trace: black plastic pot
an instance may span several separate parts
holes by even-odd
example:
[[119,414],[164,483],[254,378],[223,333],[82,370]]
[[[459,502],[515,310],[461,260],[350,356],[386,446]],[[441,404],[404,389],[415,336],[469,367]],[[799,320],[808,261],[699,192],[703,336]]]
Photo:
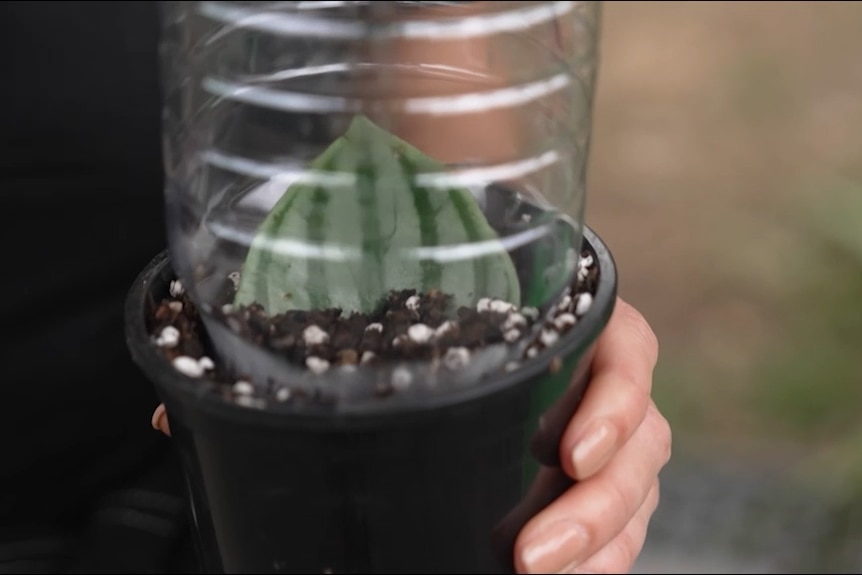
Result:
[[432,403],[395,410],[340,414],[288,413],[242,407],[226,401],[211,391],[214,384],[181,376],[158,351],[146,330],[146,300],[165,297],[173,274],[166,253],[155,258],[140,275],[127,300],[127,338],[133,358],[155,384],[169,415],[173,438],[184,463],[203,571],[214,573],[508,573],[513,571],[513,543],[522,525],[572,484],[559,468],[559,440],[587,385],[595,341],[608,321],[616,300],[616,270],[610,251],[592,231],[585,228],[583,244],[599,265],[599,286],[590,311],[552,349],[499,379],[439,397]]

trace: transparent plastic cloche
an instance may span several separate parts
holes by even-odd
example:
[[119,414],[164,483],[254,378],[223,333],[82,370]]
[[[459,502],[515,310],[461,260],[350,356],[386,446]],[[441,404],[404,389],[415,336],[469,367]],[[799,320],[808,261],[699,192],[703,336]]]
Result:
[[163,3],[164,143],[169,250],[174,269],[199,310],[219,363],[258,388],[279,382],[348,400],[380,392],[381,380],[396,388],[443,390],[489,377],[522,356],[546,315],[567,292],[578,272],[599,10],[597,2],[167,2]]

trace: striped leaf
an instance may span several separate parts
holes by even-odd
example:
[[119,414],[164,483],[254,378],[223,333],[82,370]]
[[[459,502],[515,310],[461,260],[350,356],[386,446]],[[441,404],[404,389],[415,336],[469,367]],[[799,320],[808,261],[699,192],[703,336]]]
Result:
[[[452,296],[454,305],[474,305],[480,297],[496,297],[520,305],[520,288],[513,262],[468,189],[417,186],[417,175],[443,172],[446,167],[362,116],[355,117],[348,130],[309,166],[317,177],[291,185],[262,223],[246,258],[235,304],[259,303],[272,315],[295,309],[341,308],[345,311],[371,312],[392,289],[440,290]],[[480,241],[484,249],[481,254],[458,259],[417,257],[417,249],[477,246]]]

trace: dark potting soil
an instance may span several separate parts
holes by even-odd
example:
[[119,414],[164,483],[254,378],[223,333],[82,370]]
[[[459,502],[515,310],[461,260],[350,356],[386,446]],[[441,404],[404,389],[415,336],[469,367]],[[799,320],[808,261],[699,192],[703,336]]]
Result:
[[[261,306],[255,304],[234,309],[229,305],[210,311],[213,316],[247,339],[313,374],[321,374],[334,369],[345,371],[419,361],[432,364],[443,370],[455,371],[469,364],[473,353],[487,346],[502,344],[518,345],[522,352],[520,359],[524,362],[556,344],[590,308],[595,291],[598,270],[590,254],[584,252],[580,259],[575,282],[546,313],[530,308],[519,309],[507,302],[485,298],[480,300],[475,308],[460,307],[455,318],[448,315],[450,296],[440,292],[418,293],[414,290],[393,291],[372,314],[345,314],[339,309],[308,311],[294,310],[270,318]],[[158,302],[149,301],[148,325],[154,343],[175,368],[189,377],[206,379],[219,383],[224,395],[246,405],[262,407],[268,401],[280,402],[309,397],[302,390],[272,381],[263,390],[241,374],[232,374],[219,363],[211,351],[198,310],[178,279],[170,285],[170,296]],[[388,396],[410,386],[410,372],[395,370],[389,374],[386,384],[377,387],[377,396]],[[503,369],[510,372],[521,364],[511,360]],[[237,283],[236,273],[225,284],[231,287]],[[560,362],[552,362],[551,369],[557,368]]]

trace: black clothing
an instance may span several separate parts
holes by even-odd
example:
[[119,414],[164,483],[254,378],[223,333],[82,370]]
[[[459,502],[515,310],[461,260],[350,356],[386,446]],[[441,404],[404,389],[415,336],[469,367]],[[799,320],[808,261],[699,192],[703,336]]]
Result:
[[132,362],[123,338],[123,299],[137,273],[164,245],[158,56],[158,8],[155,2],[1,2],[0,7],[0,247],[0,363],[3,398],[0,402],[0,572],[188,572],[192,567],[183,479],[169,441],[150,427],[150,416],[158,402],[152,386]]

